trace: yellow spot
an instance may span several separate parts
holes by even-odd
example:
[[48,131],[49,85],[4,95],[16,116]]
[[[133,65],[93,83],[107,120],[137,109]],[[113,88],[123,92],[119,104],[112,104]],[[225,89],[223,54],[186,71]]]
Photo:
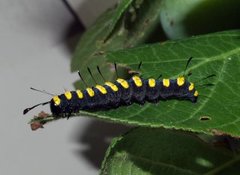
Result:
[[110,82],[105,82],[105,85],[109,86],[112,90],[116,92],[117,90],[118,92],[118,87],[114,84]]
[[142,82],[141,78],[137,76],[133,76],[132,78],[134,82],[137,87],[141,87],[142,86]]
[[82,99],[83,97],[83,92],[82,94],[81,90],[76,90],[76,91],[78,98]]
[[56,106],[60,105],[61,101],[59,97],[58,96],[54,96],[53,99],[55,107]]
[[195,91],[194,94],[195,98],[196,97],[199,95],[198,91]]
[[121,84],[122,87],[126,89],[129,88],[129,85],[127,81],[123,79],[119,79],[121,78],[117,79],[117,82]]
[[194,89],[194,85],[195,84],[191,83],[190,82],[189,91],[192,91]]
[[86,88],[86,90],[90,97],[93,97],[94,96],[94,92],[92,88]]
[[170,80],[168,79],[163,79],[163,86],[168,87],[170,86]]
[[155,87],[156,83],[155,79],[148,79],[149,88],[150,87]]
[[96,85],[96,87],[102,94],[106,94],[107,92],[107,91],[104,87],[100,85]]
[[67,99],[70,100],[72,97],[72,95],[70,91],[66,91],[64,94]]
[[182,86],[185,82],[185,78],[182,76],[181,76],[177,78],[177,82],[178,86]]

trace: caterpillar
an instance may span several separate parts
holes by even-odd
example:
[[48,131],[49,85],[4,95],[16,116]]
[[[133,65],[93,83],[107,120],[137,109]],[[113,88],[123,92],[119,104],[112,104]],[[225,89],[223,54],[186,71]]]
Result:
[[[62,94],[58,95],[54,95],[52,99],[49,101],[35,105],[29,108],[27,108],[22,112],[25,114],[32,109],[40,105],[50,104],[50,109],[54,117],[70,117],[72,113],[76,113],[81,110],[90,111],[95,111],[111,109],[117,108],[121,106],[127,106],[133,103],[137,103],[143,105],[145,102],[156,103],[162,100],[176,99],[179,100],[188,100],[196,104],[199,94],[195,87],[194,83],[188,81],[185,77],[185,72],[192,58],[191,56],[187,62],[187,64],[183,75],[180,76],[175,79],[169,79],[165,78],[161,79],[157,79],[151,78],[145,79],[141,77],[137,74],[135,74],[130,78],[126,80],[121,78],[117,78],[115,82],[106,81],[104,85],[97,84],[96,86],[91,88],[89,87],[84,90],[68,91]],[[100,71],[98,66],[99,73],[102,75]],[[79,75],[82,79],[80,72]],[[92,77],[93,77],[90,71],[89,71]],[[116,70],[116,64],[115,67]]]

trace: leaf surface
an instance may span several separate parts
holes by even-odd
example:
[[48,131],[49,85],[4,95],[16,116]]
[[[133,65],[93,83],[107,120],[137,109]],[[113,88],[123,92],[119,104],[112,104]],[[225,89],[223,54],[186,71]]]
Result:
[[[205,175],[222,174],[226,175],[231,174],[237,174],[240,170],[239,163],[240,165],[240,155],[234,153],[234,151],[226,148],[227,143],[220,145],[222,139],[216,137],[214,142],[208,143],[191,134],[183,132],[177,132],[173,130],[142,128],[133,130],[125,135],[114,140],[110,146],[105,157],[105,159],[102,165],[101,175],[157,175],[161,174],[168,175]],[[214,141],[212,137],[210,141]],[[233,140],[229,140],[230,143]]]

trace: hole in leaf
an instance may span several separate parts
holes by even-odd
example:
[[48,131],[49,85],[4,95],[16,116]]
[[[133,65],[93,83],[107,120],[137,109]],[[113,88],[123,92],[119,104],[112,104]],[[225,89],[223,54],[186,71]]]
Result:
[[201,121],[206,121],[211,120],[211,117],[207,116],[202,116],[198,119]]

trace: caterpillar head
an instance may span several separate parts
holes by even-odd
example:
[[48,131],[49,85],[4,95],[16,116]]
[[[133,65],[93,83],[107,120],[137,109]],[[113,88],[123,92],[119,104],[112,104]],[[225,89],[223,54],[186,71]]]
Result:
[[50,104],[50,109],[53,115],[58,116],[62,113],[63,113],[64,105],[63,100],[62,102],[61,96],[55,96],[51,99]]
[[79,90],[78,90],[75,92],[66,91],[64,94],[53,96],[53,97],[50,102],[50,109],[55,118],[64,117],[68,117],[72,114],[70,113],[74,113],[79,110],[80,104],[83,104],[81,103],[76,103],[76,98],[78,97],[79,100]]

